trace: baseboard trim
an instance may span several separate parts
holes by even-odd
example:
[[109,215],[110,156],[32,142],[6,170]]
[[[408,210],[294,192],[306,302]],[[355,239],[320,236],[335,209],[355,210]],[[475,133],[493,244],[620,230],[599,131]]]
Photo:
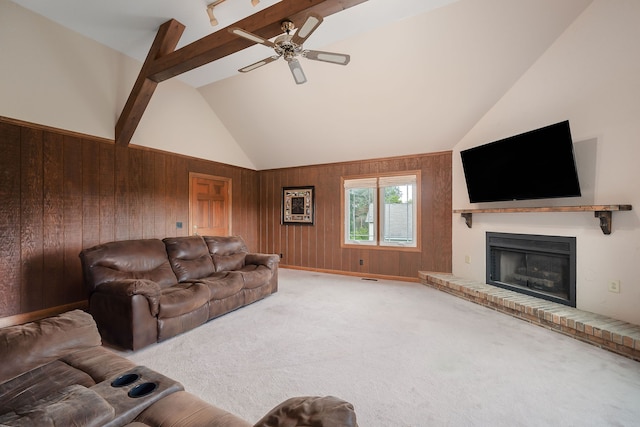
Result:
[[88,301],[80,301],[73,303],[67,304],[49,308],[21,314],[0,318],[0,327],[4,327],[18,325],[48,317],[54,316],[64,312],[76,309],[86,310],[88,307]]
[[348,276],[368,278],[373,279],[392,280],[409,282],[420,283],[419,277],[415,277],[395,276],[389,275],[371,274],[367,273],[325,269],[314,268],[280,264],[279,268],[308,271]]
[[[78,302],[62,305],[41,310],[14,315],[0,318],[0,327],[4,327],[17,325],[57,315],[75,309],[88,310],[88,305],[87,301],[80,301]],[[323,273],[372,279],[391,280],[420,283],[419,277],[410,277],[385,275],[346,271],[326,269],[322,269],[305,267],[279,264],[279,268],[308,271]]]

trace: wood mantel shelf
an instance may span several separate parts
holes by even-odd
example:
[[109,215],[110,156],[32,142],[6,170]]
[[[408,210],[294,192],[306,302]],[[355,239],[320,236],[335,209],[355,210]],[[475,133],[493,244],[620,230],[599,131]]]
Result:
[[612,212],[617,211],[628,211],[632,210],[632,205],[624,204],[617,204],[615,205],[592,205],[570,206],[538,207],[502,208],[470,209],[459,209],[453,210],[453,213],[460,213],[464,219],[468,228],[472,228],[472,215],[475,213],[520,213],[543,212],[594,212],[595,216],[600,219],[600,227],[605,235],[611,234]]

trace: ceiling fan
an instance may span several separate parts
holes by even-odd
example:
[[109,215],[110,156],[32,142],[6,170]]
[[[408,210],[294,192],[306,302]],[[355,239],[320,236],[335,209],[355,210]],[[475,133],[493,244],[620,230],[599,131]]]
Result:
[[299,56],[309,59],[343,65],[347,65],[350,60],[350,56],[345,54],[303,49],[303,44],[306,40],[318,27],[322,23],[323,19],[320,15],[313,14],[308,15],[303,25],[292,35],[291,33],[295,28],[292,21],[286,20],[281,23],[281,28],[285,34],[280,35],[272,42],[259,36],[237,27],[229,28],[229,32],[233,34],[274,49],[276,54],[255,63],[239,69],[240,72],[248,72],[274,61],[282,57],[287,61],[295,81],[298,85],[307,82],[306,77],[297,58]]

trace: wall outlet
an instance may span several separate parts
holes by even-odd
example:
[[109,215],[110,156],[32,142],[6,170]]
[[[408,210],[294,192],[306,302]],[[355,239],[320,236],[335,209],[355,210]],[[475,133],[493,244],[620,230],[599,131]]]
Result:
[[618,293],[620,293],[620,280],[613,280],[609,282],[608,288],[609,292]]
[[470,264],[471,262],[470,257],[469,255],[465,255],[464,260],[464,261],[466,264]]
[[362,265],[360,266],[364,265],[364,263],[363,259],[360,259],[359,261],[359,265]]

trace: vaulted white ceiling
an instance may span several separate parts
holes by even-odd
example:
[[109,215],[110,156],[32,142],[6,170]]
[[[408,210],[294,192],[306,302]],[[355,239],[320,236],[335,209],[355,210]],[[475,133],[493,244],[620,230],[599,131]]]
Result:
[[[308,81],[304,86],[295,84],[285,61],[280,60],[245,74],[237,73],[237,69],[271,55],[269,48],[258,45],[180,76],[181,80],[197,88],[240,146],[258,169],[263,169],[434,152],[451,149],[535,62],[592,1],[586,0],[370,0],[327,18],[305,44],[305,48],[342,52],[352,55],[347,67],[301,59]],[[167,0],[112,0],[101,2],[70,0],[43,2],[39,0],[12,0],[17,3],[143,62],[160,24],[173,17],[187,26],[178,48],[273,4],[276,0],[262,0],[255,9],[249,0],[228,0],[213,10],[220,25],[212,28],[206,13],[206,0],[175,1]]]

